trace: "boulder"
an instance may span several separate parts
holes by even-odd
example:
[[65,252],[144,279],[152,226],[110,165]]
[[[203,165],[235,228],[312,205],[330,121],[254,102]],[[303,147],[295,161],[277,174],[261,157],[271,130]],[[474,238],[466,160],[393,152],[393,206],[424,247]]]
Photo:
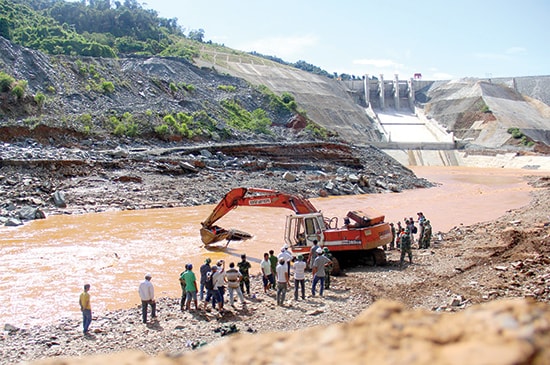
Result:
[[67,206],[65,198],[65,193],[62,191],[56,191],[52,196],[55,206],[59,208],[66,208]]

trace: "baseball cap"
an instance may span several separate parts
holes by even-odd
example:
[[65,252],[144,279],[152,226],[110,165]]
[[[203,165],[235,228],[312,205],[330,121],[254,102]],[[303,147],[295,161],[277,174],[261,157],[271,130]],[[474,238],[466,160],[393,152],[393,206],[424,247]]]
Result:
[[152,275],[150,273],[146,273],[148,274],[145,274],[145,278],[152,278]]
[[321,254],[323,253],[323,249],[322,248],[318,248],[316,251],[316,253]]

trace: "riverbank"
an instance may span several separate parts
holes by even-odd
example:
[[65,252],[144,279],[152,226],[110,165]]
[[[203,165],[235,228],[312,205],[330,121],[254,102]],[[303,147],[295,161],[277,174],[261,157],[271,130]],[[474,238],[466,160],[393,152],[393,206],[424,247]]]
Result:
[[[252,281],[255,298],[247,298],[246,309],[238,304],[223,315],[214,312],[179,312],[178,298],[171,297],[159,299],[159,321],[148,326],[140,323],[140,309],[136,307],[126,310],[112,311],[96,316],[91,328],[93,336],[87,338],[81,335],[80,321],[75,319],[62,321],[53,325],[8,331],[4,331],[1,338],[3,364],[55,356],[78,356],[90,354],[109,353],[126,349],[139,349],[152,355],[162,352],[174,355],[191,351],[195,345],[214,343],[223,337],[220,332],[234,324],[240,332],[261,333],[275,331],[290,331],[319,324],[326,324],[350,321],[374,302],[381,299],[397,300],[409,308],[421,308],[437,312],[460,311],[473,305],[505,298],[530,298],[547,303],[550,299],[549,281],[550,275],[550,220],[547,209],[550,204],[550,177],[532,178],[530,183],[537,187],[531,203],[527,206],[507,213],[497,220],[465,226],[458,226],[447,233],[441,241],[435,240],[429,250],[414,250],[414,264],[399,268],[399,251],[388,251],[388,265],[374,268],[360,267],[348,269],[343,277],[335,277],[324,299],[317,297],[296,302],[288,295],[285,308],[276,306],[273,294],[264,295],[257,276]],[[92,289],[92,304],[95,295]]]

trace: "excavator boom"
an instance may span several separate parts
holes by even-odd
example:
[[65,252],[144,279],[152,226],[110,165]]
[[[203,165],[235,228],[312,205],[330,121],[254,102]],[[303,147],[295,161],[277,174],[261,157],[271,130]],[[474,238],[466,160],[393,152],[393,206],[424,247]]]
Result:
[[226,230],[213,224],[231,211],[239,206],[256,206],[286,208],[291,210],[298,214],[315,213],[319,211],[307,199],[297,196],[280,192],[275,190],[258,188],[249,188],[240,187],[231,190],[224,196],[206,220],[201,223],[201,237],[204,243],[208,244],[220,241],[225,239],[232,240],[246,239],[252,236],[245,232],[233,230]]

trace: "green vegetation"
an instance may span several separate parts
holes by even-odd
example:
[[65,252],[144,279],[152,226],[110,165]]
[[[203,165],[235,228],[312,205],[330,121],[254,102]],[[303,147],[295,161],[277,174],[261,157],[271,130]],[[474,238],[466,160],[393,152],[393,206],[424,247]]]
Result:
[[113,83],[109,81],[103,81],[101,85],[101,88],[104,94],[110,94],[114,92],[115,91],[115,87]]
[[0,71],[0,92],[9,92],[13,95],[18,99],[20,99],[24,97],[28,84],[27,80],[17,80],[10,75]]
[[11,90],[12,86],[15,82],[15,80],[12,76],[0,71],[0,92],[7,92]]
[[521,144],[525,146],[530,147],[534,146],[535,143],[522,133],[520,129],[515,127],[511,127],[506,131],[510,134],[511,134],[514,139],[519,139]]
[[218,85],[217,88],[219,90],[227,91],[228,92],[232,92],[236,91],[236,87],[232,85]]
[[308,121],[307,126],[306,124],[305,130],[312,132],[315,137],[323,139],[326,139],[335,135],[334,133],[330,131],[325,128],[320,126],[315,123]]
[[482,106],[481,111],[483,113],[491,113],[493,112],[489,109],[488,104],[487,106],[486,104]]
[[266,86],[263,85],[258,86],[258,90],[268,97],[270,101],[270,108],[276,111],[288,111],[297,112],[297,104],[294,98],[294,96],[287,92],[285,92],[280,96],[277,95]]
[[123,136],[134,137],[139,134],[138,126],[134,119],[133,115],[127,111],[119,118],[115,116],[111,116],[109,119],[114,134],[118,136]]
[[[247,53],[230,49],[222,45],[205,40],[205,29],[191,29],[186,36],[176,17],[170,19],[159,17],[155,10],[143,8],[137,0],[112,1],[107,0],[74,1],[56,0],[0,0],[0,35],[15,43],[51,54],[75,55],[111,58],[129,54],[144,55],[157,55],[165,57],[180,57],[191,61],[197,57],[210,62],[214,61],[210,52],[201,52],[202,47],[212,51],[238,56],[246,63],[255,58],[260,57],[278,63],[330,78],[338,77],[337,73],[332,74],[302,60],[295,63],[286,62],[277,57],[263,55],[255,52]],[[355,79],[355,76],[340,74],[339,79]],[[223,66],[223,57],[219,57],[215,62]]]
[[178,87],[183,89],[190,93],[194,92],[195,88],[196,87],[192,84],[186,84],[182,82],[178,84]]
[[92,121],[92,117],[91,114],[87,113],[83,113],[85,114],[80,115],[78,119],[79,122],[83,125],[83,129],[84,133],[88,135],[91,133],[93,125]]
[[271,120],[267,117],[267,113],[262,109],[255,109],[252,113],[243,108],[234,100],[223,100],[221,103],[222,107],[227,111],[227,123],[231,126],[238,130],[269,134],[271,133],[268,127],[271,125]]
[[46,98],[44,94],[40,92],[38,92],[34,97],[35,102],[37,103],[40,108],[42,108],[45,102]]

